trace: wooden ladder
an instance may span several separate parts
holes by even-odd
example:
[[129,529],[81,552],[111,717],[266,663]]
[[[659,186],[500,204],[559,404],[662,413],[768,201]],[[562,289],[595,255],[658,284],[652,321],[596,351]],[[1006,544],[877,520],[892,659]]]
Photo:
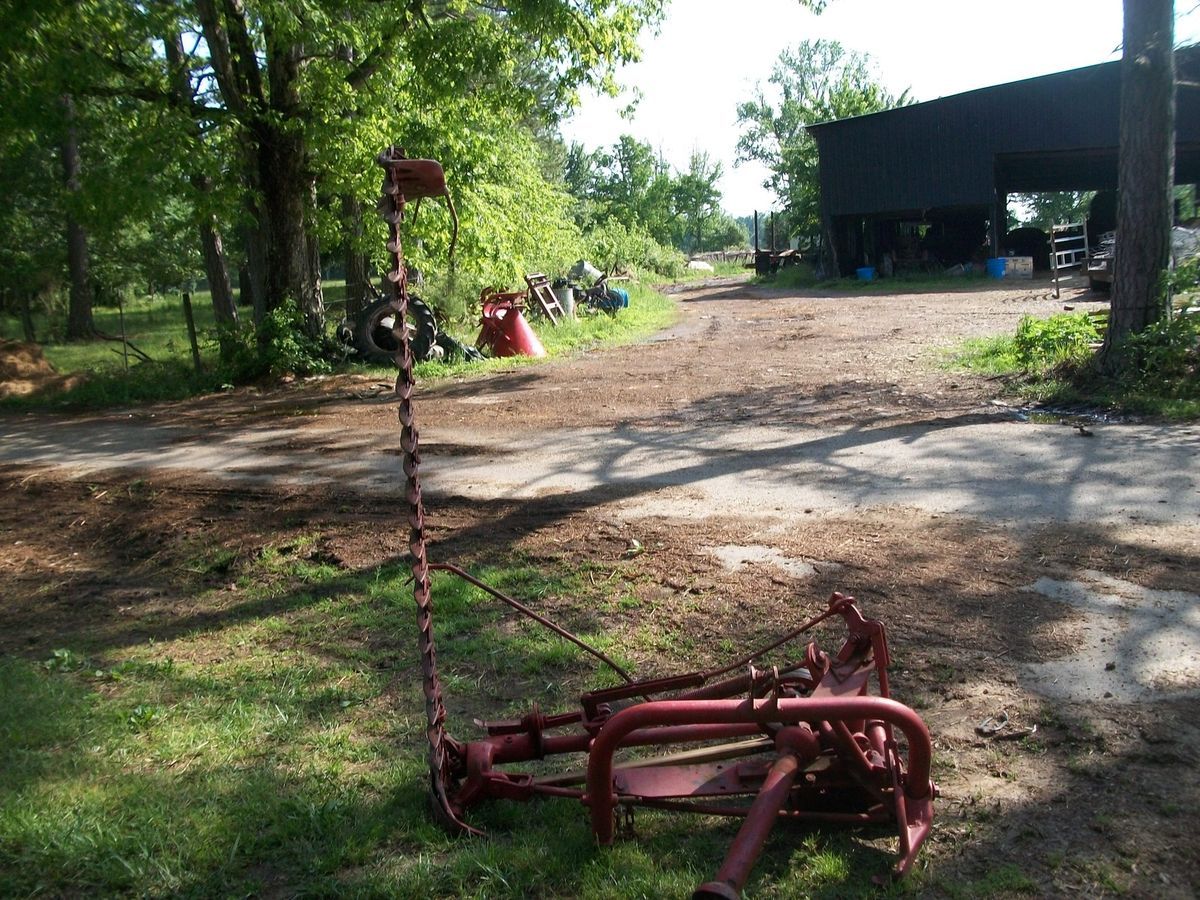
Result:
[[550,286],[549,278],[545,274],[539,273],[525,275],[525,280],[528,286],[530,296],[534,298],[540,311],[552,325],[556,326],[566,314]]

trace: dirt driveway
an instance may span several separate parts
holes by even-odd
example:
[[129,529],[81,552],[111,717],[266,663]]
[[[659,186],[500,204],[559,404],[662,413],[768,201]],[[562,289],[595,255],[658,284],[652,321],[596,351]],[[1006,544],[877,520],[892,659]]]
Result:
[[[939,368],[937,350],[965,337],[1010,331],[1024,312],[1041,315],[1100,302],[1077,290],[1056,301],[1045,284],[910,295],[782,293],[721,281],[679,291],[681,321],[647,343],[544,365],[424,386],[418,402],[435,557],[472,562],[509,548],[546,561],[619,560],[638,545],[628,581],[641,613],[612,620],[615,633],[682,616],[692,638],[640,658],[644,675],[697,665],[731,639],[737,645],[816,608],[833,588],[856,594],[867,613],[887,621],[896,650],[895,692],[925,715],[936,740],[936,777],[943,793],[927,855],[932,871],[953,881],[995,871],[998,859],[1033,878],[1043,893],[1193,897],[1200,889],[1200,856],[1190,822],[1200,800],[1200,599],[1200,428],[1144,424],[1030,424],[995,402],[995,382]],[[0,494],[0,649],[37,656],[85,626],[141,640],[157,626],[129,625],[129,609],[171,612],[170,595],[143,595],[153,561],[194,536],[254,544],[302,529],[321,531],[320,552],[346,566],[362,567],[400,552],[395,414],[385,385],[342,378],[105,416],[0,419],[0,461],[7,490]],[[155,494],[133,534],[119,495],[132,497],[150,483]],[[975,726],[1004,712],[1008,733],[983,738]]]

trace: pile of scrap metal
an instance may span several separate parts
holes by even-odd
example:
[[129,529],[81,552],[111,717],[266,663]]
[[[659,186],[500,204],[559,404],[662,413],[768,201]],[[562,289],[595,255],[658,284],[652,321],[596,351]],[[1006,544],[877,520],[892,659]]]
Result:
[[764,249],[759,247],[759,215],[757,209],[754,213],[754,261],[745,267],[754,269],[757,276],[763,277],[774,274],[781,268],[798,265],[803,258],[799,250],[788,248],[780,250],[776,248],[776,231],[775,212],[771,213],[769,219],[769,235],[770,249]]
[[574,307],[589,313],[603,312],[611,317],[629,306],[630,296],[628,291],[610,283],[615,280],[628,277],[628,275],[616,275],[615,270],[603,272],[597,269],[588,261],[581,259],[570,270],[566,286]]
[[525,319],[522,311],[525,307],[528,291],[502,292],[487,290],[481,295],[481,329],[475,346],[482,350],[486,349],[492,356],[499,357],[521,356],[540,357],[545,356],[546,352],[538,337]]
[[[368,285],[374,296],[356,316],[345,318],[339,328],[339,336],[343,344],[363,360],[378,364],[393,363],[400,348],[395,311],[390,300],[382,297],[372,286]],[[416,361],[439,360],[447,362],[482,359],[484,355],[476,348],[462,343],[445,331],[432,308],[417,295],[409,293],[407,330],[412,354]]]
[[500,357],[518,355],[540,357],[546,353],[536,334],[524,319],[523,310],[532,310],[551,326],[557,326],[565,319],[574,317],[576,308],[592,312],[604,312],[611,316],[629,305],[629,292],[608,284],[609,276],[581,260],[571,272],[572,278],[594,277],[590,287],[581,287],[577,282],[561,279],[552,285],[548,277],[540,273],[525,275],[527,290],[514,292],[483,291],[480,301],[482,310],[481,329],[476,346]]
[[[731,662],[672,677],[638,681],[604,653],[520,603],[452,565],[429,563],[419,471],[418,433],[413,412],[412,356],[405,327],[409,303],[398,231],[407,201],[436,193],[443,179],[437,162],[406,159],[402,151],[392,147],[378,158],[385,170],[383,214],[390,227],[392,306],[403,336],[397,387],[418,639],[425,702],[430,788],[436,815],[454,833],[481,834],[467,819],[472,808],[486,801],[554,797],[576,799],[589,808],[591,827],[600,845],[612,844],[618,813],[636,806],[742,818],[742,825],[715,879],[696,888],[695,898],[737,898],[775,823],[895,824],[900,836],[895,876],[907,874],[930,830],[935,787],[930,778],[932,747],[929,732],[916,712],[889,697],[888,648],[883,623],[864,618],[852,599],[835,593],[824,611],[783,636]],[[536,707],[518,720],[481,723],[485,735],[468,742],[450,735],[434,643],[431,571],[451,572],[581,648],[614,671],[625,684],[582,694],[578,709],[547,716]],[[839,650],[831,656],[810,642],[799,659],[768,668],[755,666],[817,625],[837,616],[848,632]],[[533,773],[511,767],[559,756],[574,756],[578,765],[555,774]],[[622,750],[674,747],[676,751],[616,760]]]

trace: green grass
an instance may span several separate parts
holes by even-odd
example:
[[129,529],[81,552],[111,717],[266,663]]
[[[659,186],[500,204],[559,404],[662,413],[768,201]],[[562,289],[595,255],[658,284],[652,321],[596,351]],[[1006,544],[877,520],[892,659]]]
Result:
[[[131,362],[130,370],[125,372],[119,343],[101,341],[82,343],[49,342],[41,346],[47,358],[60,373],[88,373],[89,379],[69,391],[43,396],[15,397],[0,401],[0,407],[31,409],[50,407],[99,408],[165,400],[174,400],[223,389],[226,379],[217,369],[217,352],[210,298],[201,291],[192,298],[196,324],[201,339],[202,373],[194,370],[179,297],[146,298],[129,302],[124,320],[129,340],[154,360],[153,364]],[[613,318],[606,315],[587,316],[552,328],[536,320],[532,323],[552,359],[600,347],[635,342],[674,322],[677,312],[673,301],[642,285],[630,285],[631,305]],[[419,379],[436,379],[538,363],[530,358],[489,359],[479,363],[422,363],[416,368]],[[97,328],[109,334],[120,334],[117,310],[96,309]],[[473,342],[479,325],[473,321],[451,324],[448,331],[469,343]],[[375,371],[391,375],[395,369],[354,363],[352,357],[337,368],[338,372]],[[335,308],[342,302],[343,282],[325,283],[326,303]],[[19,338],[19,325],[12,319],[0,319],[0,335]],[[44,321],[38,328],[39,335],[46,333]],[[330,321],[336,321],[338,314],[331,311]]]
[[[131,344],[154,361],[147,364],[130,352],[128,372],[119,341],[64,342],[52,336],[62,330],[62,322],[48,320],[44,314],[35,316],[35,334],[44,342],[40,345],[47,361],[61,374],[84,373],[86,380],[67,391],[40,395],[11,397],[0,400],[0,407],[24,409],[59,406],[95,408],[161,400],[175,400],[219,389],[225,380],[215,373],[218,349],[211,337],[215,327],[209,292],[197,292],[191,300],[204,372],[195,371],[179,295],[142,297],[125,303],[124,332]],[[113,336],[122,335],[121,314],[116,308],[96,307],[93,314],[98,331]],[[24,339],[18,321],[0,316],[0,338]]]
[[1085,407],[1183,421],[1200,418],[1200,388],[1196,376],[1200,350],[1200,317],[1183,309],[1169,322],[1134,340],[1130,366],[1121,377],[1102,377],[1093,366],[1095,349],[1103,335],[1104,317],[1084,314],[1058,315],[1042,320],[1025,317],[1015,334],[968,340],[946,352],[945,366],[1005,379],[1008,393],[1026,403],[1062,407]]
[[[450,839],[433,824],[427,810],[424,723],[407,568],[395,565],[351,572],[307,559],[303,539],[230,561],[220,549],[195,547],[176,588],[196,610],[215,611],[181,634],[113,647],[96,633],[43,658],[0,657],[0,896],[125,894],[186,896],[315,895],[470,897],[685,897],[716,870],[736,825],[700,817],[639,811],[636,836],[606,850],[594,846],[584,806],[570,799],[522,805],[499,801],[472,809],[470,819],[491,833],[486,839]],[[514,625],[514,616],[475,589],[439,575],[434,583],[440,657],[455,733],[470,736],[472,714],[499,716],[527,710],[529,701],[599,683],[589,657],[547,633]],[[889,856],[872,842],[887,833],[797,830],[778,828],[750,886],[756,897],[873,895],[869,875],[887,868]],[[516,555],[479,575],[534,604],[589,590],[580,567],[544,568]],[[233,595],[219,585],[231,577],[240,587]]]
[[966,883],[941,885],[949,896],[955,898],[988,898],[1000,896],[1036,896],[1043,893],[1043,887],[1015,864],[1004,864],[993,869],[981,878]]
[[990,286],[991,280],[986,275],[972,274],[953,276],[940,273],[900,273],[888,278],[877,278],[871,281],[862,281],[854,277],[821,280],[817,278],[811,264],[802,264],[784,268],[772,275],[755,279],[758,284],[779,289],[809,289],[819,287],[823,290],[842,292],[892,294],[903,293],[942,292]]

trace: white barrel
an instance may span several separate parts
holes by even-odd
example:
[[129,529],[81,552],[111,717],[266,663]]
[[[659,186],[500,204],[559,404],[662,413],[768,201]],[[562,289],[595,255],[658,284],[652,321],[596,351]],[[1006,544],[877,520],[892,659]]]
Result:
[[573,317],[575,316],[575,306],[574,291],[572,287],[568,285],[560,288],[552,288],[553,293],[567,315]]

